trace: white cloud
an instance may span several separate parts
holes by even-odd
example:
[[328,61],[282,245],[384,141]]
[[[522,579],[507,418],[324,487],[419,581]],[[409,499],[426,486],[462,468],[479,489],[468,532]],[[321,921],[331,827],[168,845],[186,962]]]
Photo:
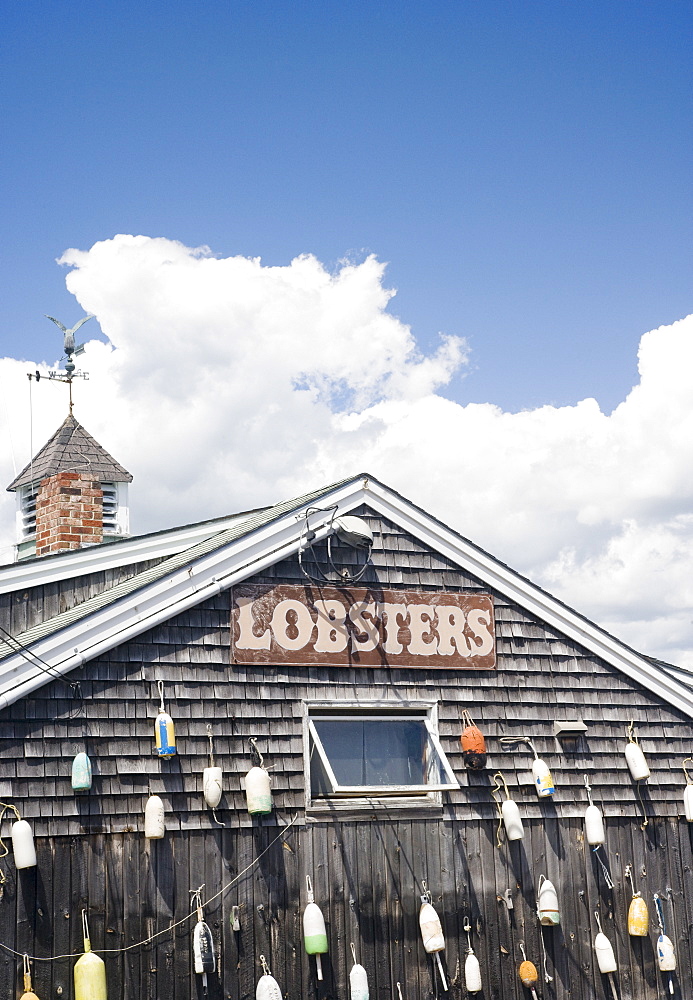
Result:
[[[67,250],[68,286],[84,309],[95,313],[110,345],[92,341],[80,361],[91,380],[76,387],[76,417],[136,476],[131,490],[133,530],[145,531],[269,502],[359,471],[372,473],[641,650],[693,666],[691,570],[693,566],[693,317],[643,335],[639,355],[640,381],[612,415],[602,413],[594,399],[559,408],[546,406],[512,415],[489,404],[458,405],[438,393],[465,368],[467,347],[461,338],[443,336],[437,353],[422,357],[409,328],[386,311],[393,293],[384,286],[384,266],[373,257],[330,273],[312,256],[301,256],[285,267],[263,267],[259,260],[217,258],[166,239],[120,236],[85,251]],[[0,421],[11,427],[19,466],[29,459],[27,371],[36,365],[9,359],[0,362],[0,388],[8,402]],[[35,452],[67,412],[63,386],[33,385]],[[0,545],[12,543],[13,498],[0,507]],[[6,483],[14,475],[9,457],[0,463]]]

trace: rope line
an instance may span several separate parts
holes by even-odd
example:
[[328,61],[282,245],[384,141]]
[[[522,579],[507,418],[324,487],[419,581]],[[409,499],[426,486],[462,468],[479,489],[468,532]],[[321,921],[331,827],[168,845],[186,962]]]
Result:
[[[235,884],[254,867],[271,848],[286,835],[287,831],[297,822],[298,812],[282,830],[252,862],[214,895],[205,900],[202,906],[207,906],[219,897]],[[164,934],[168,934],[198,914],[196,908],[179,920],[167,927],[136,943],[120,948],[111,948],[95,950],[98,955],[124,953],[151,943],[156,938]],[[66,959],[76,959],[81,957],[84,952],[80,952],[47,957],[28,955],[23,951],[18,951],[0,941],[0,948],[20,958],[26,955],[32,961],[51,962]]]

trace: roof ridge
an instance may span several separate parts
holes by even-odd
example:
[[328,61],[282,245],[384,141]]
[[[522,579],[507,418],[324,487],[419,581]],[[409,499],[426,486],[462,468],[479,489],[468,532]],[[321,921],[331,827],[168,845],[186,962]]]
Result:
[[[361,478],[361,474],[357,476],[351,476],[305,495],[290,499],[259,510],[256,516],[242,521],[239,525],[228,528],[171,556],[154,566],[49,619],[43,621],[12,638],[14,642],[26,646],[39,639],[45,637],[118,600],[184,566],[197,558],[208,554],[270,522],[276,517],[286,513],[338,487]],[[18,651],[9,641],[0,641],[0,660]]]

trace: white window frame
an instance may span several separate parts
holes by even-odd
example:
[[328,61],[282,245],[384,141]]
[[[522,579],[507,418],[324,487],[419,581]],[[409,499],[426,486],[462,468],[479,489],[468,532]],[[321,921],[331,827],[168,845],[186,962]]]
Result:
[[[402,704],[381,701],[375,702],[328,701],[318,702],[304,702],[304,730],[306,797],[308,807],[313,808],[330,804],[356,805],[361,801],[363,805],[372,806],[375,801],[382,800],[384,805],[389,805],[399,799],[400,803],[414,806],[423,802],[441,803],[440,793],[459,789],[460,785],[441,745],[437,730],[437,704],[428,702]],[[337,721],[374,721],[413,720],[423,722],[427,733],[429,749],[434,753],[448,779],[446,783],[429,783],[418,785],[340,785],[335,775],[327,754],[313,722],[321,718]],[[311,756],[317,754],[331,789],[328,794],[312,797]]]

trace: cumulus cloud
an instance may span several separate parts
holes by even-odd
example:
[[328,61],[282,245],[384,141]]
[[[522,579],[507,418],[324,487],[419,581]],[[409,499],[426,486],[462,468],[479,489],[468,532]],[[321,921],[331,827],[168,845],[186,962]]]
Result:
[[[611,415],[590,398],[571,406],[507,413],[490,404],[459,405],[440,394],[448,382],[464,373],[468,350],[462,338],[442,335],[437,352],[422,355],[409,327],[387,311],[393,292],[386,287],[383,265],[374,257],[329,271],[310,254],[281,267],[264,267],[259,259],[214,257],[207,248],[191,249],[170,240],[118,235],[85,251],[67,250],[61,261],[71,268],[66,281],[82,308],[96,315],[109,344],[92,341],[80,361],[91,379],[77,388],[76,416],[135,476],[131,489],[133,529],[143,532],[270,502],[359,471],[371,472],[640,650],[692,667],[693,467],[693,317],[645,334],[639,346],[639,382]],[[1,390],[8,404],[0,416],[14,440],[18,466],[29,457],[26,369],[37,366],[8,358],[0,363]],[[33,386],[33,445],[36,452],[63,418],[66,404],[60,386],[41,384]],[[13,541],[13,499],[0,508],[0,545]],[[0,467],[7,483],[13,477],[9,457]]]

